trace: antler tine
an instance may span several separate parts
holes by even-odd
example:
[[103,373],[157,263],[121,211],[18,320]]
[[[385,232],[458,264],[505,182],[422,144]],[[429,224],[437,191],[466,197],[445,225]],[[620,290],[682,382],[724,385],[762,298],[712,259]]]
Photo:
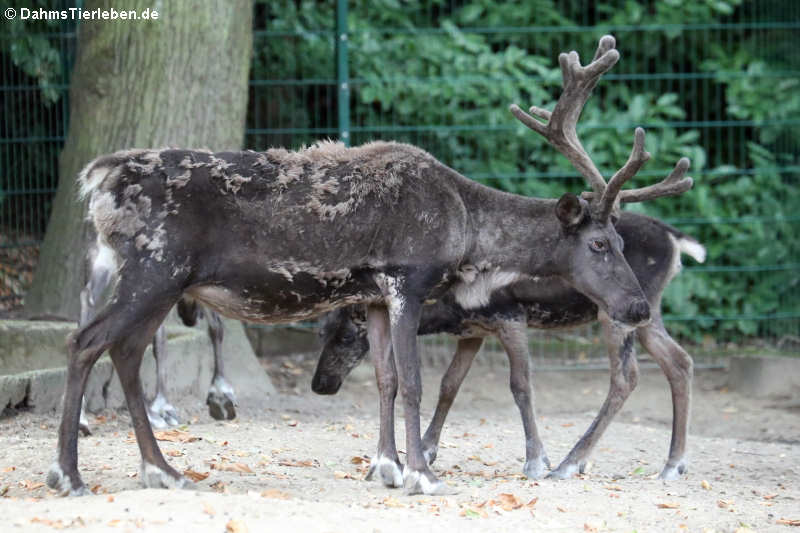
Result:
[[630,156],[626,162],[612,177],[609,181],[605,190],[600,198],[599,207],[601,220],[605,219],[611,212],[614,207],[615,202],[625,182],[632,178],[651,157],[650,153],[645,150],[645,130],[640,127],[635,128],[634,141]]
[[[621,190],[617,196],[618,201],[622,203],[628,203],[641,202],[663,197],[676,196],[688,191],[693,187],[693,178],[684,176],[690,167],[690,160],[684,157],[677,162],[674,168],[666,178],[660,182],[649,186],[633,189]],[[584,191],[580,196],[587,200],[591,200],[596,197],[592,191]]]
[[595,194],[601,195],[606,188],[606,182],[583,147],[577,135],[576,125],[584,106],[601,75],[609,70],[619,59],[619,54],[615,47],[615,39],[609,34],[600,39],[593,61],[586,66],[582,66],[577,52],[563,53],[558,56],[562,74],[563,91],[552,112],[534,106],[529,109],[532,114],[547,121],[543,123],[526,113],[515,104],[510,105],[510,110],[515,117],[528,127],[545,137],[553,146],[565,156],[588,182]]
[[684,156],[676,164],[674,168],[668,176],[660,182],[646,187],[621,191],[619,195],[620,202],[640,202],[657,198],[669,196],[677,196],[691,189],[693,185],[693,178],[684,176],[690,167],[690,160]]

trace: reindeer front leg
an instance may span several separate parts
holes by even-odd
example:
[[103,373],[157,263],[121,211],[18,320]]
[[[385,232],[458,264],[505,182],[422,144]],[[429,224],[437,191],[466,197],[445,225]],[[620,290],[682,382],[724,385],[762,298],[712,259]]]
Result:
[[371,480],[377,470],[383,484],[388,487],[400,487],[403,483],[402,466],[396,449],[394,412],[397,389],[397,375],[392,348],[389,317],[387,309],[381,306],[369,306],[367,313],[367,332],[372,360],[374,365],[380,400],[380,421],[379,440],[377,453],[371,462],[366,479]]
[[420,430],[420,420],[419,411],[421,396],[420,362],[417,350],[417,332],[422,309],[422,296],[427,292],[422,285],[411,282],[408,276],[398,275],[396,276],[384,276],[379,281],[389,312],[391,337],[398,371],[399,385],[403,397],[406,435],[407,463],[403,473],[403,481],[404,489],[407,494],[444,494],[450,492],[446,485],[435,477],[429,468],[424,456]]
[[579,472],[584,472],[589,455],[612,420],[622,407],[625,401],[637,385],[639,372],[638,365],[634,349],[634,332],[622,330],[616,327],[605,313],[600,312],[599,316],[608,352],[610,368],[610,384],[606,399],[599,412],[586,432],[575,445],[558,467],[546,477],[558,479],[566,479]]

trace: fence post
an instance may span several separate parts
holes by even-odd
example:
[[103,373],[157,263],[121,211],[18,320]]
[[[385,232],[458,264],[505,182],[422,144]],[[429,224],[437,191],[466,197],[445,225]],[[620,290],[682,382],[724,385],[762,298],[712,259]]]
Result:
[[336,17],[336,33],[335,37],[336,47],[336,55],[338,114],[338,126],[339,138],[346,146],[350,146],[349,107],[349,92],[348,51],[348,36],[347,15],[348,11],[347,0],[337,0]]

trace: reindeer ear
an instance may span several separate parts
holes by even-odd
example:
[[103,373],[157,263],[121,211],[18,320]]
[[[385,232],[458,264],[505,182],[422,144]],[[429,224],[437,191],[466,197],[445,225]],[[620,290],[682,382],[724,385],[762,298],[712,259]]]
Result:
[[579,224],[584,218],[586,211],[586,202],[573,194],[569,193],[565,193],[559,200],[556,205],[556,216],[562,224],[567,227],[573,227]]

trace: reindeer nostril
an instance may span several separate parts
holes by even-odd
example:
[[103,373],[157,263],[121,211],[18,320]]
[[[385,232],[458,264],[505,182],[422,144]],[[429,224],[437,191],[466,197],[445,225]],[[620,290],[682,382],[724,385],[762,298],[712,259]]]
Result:
[[312,380],[311,388],[314,393],[324,395],[328,395],[335,394],[341,386],[341,380],[333,376],[328,376],[320,374],[315,374]]
[[628,312],[629,317],[632,321],[637,322],[647,321],[650,317],[650,306],[646,300],[635,300],[630,306]]

